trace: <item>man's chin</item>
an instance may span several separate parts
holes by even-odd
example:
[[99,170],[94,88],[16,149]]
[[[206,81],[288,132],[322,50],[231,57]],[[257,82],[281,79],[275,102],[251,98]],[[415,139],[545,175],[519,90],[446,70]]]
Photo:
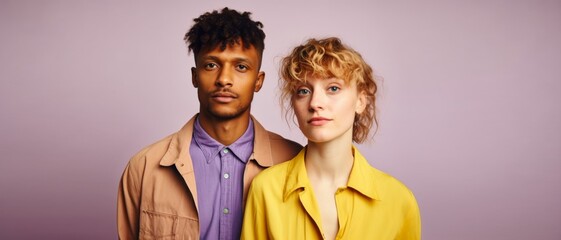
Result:
[[243,112],[233,111],[212,111],[211,113],[213,118],[214,118],[218,120],[230,120],[240,118],[242,115],[243,117]]

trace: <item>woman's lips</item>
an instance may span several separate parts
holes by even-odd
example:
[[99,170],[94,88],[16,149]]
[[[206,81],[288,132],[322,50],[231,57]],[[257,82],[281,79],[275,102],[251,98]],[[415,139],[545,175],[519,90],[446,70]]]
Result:
[[308,123],[313,126],[321,126],[327,124],[331,119],[320,117],[314,117],[309,120]]

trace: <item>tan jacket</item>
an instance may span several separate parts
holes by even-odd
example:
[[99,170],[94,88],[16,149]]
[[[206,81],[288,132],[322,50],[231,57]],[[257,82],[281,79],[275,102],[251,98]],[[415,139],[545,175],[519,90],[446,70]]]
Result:
[[[119,185],[117,214],[118,232],[119,239],[199,239],[199,230],[196,183],[189,148],[191,141],[195,116],[179,131],[143,149],[132,158],[125,169]],[[252,180],[259,172],[268,167],[291,159],[298,153],[302,146],[267,130],[252,117],[254,125],[254,150],[246,166],[244,177],[244,191],[243,195],[245,200],[249,186]]]

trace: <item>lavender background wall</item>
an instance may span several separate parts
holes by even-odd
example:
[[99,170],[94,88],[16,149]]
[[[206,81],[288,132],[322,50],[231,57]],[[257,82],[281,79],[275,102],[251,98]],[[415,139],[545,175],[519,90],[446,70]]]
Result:
[[182,38],[194,18],[204,12],[226,6],[253,12],[253,17],[263,22],[267,36],[263,67],[267,74],[264,90],[257,94],[252,110],[255,116],[270,129],[302,143],[304,139],[296,127],[289,128],[281,116],[277,103],[277,69],[279,58],[308,37],[338,36],[361,53],[384,79],[379,98],[380,129],[372,142],[358,146],[373,165],[399,178],[413,190],[421,207],[424,239],[561,239],[561,1],[531,1],[270,1],[81,1],[2,1],[0,8],[0,239],[116,239],[116,197],[118,181],[128,159],[141,148],[179,129],[199,108],[188,70],[193,64],[193,56],[188,54]]

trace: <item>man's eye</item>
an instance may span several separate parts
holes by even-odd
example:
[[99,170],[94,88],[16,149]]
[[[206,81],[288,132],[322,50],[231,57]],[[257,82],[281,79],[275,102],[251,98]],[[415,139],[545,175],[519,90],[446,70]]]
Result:
[[243,71],[247,71],[248,69],[249,68],[245,65],[239,65],[237,66],[238,70]]
[[213,69],[217,67],[218,66],[214,63],[208,63],[204,65],[204,68],[207,69]]

